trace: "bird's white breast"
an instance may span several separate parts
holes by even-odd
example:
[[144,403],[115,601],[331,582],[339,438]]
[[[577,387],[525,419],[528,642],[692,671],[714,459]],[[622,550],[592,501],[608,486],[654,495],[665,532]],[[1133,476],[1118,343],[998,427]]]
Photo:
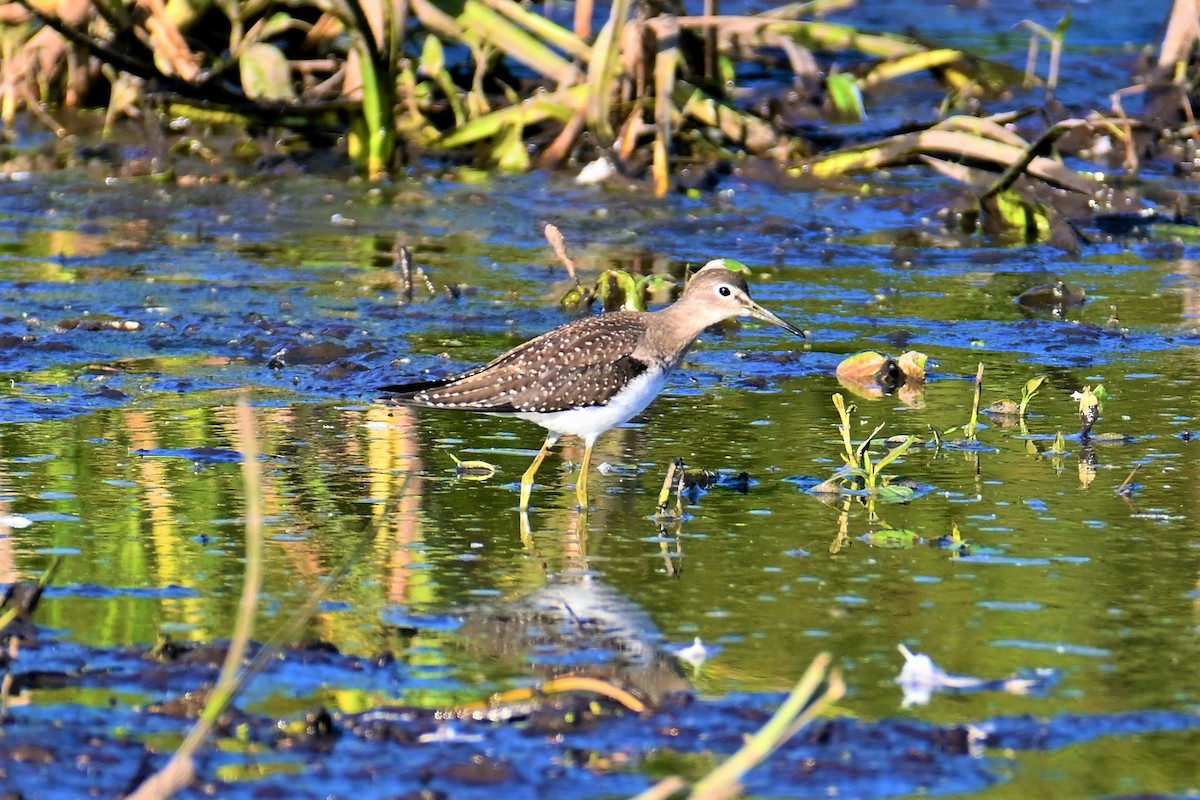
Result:
[[646,408],[664,387],[667,373],[663,370],[651,368],[634,379],[605,405],[573,409],[548,413],[532,412],[516,413],[517,417],[534,422],[555,434],[580,436],[589,445],[603,432],[634,417]]

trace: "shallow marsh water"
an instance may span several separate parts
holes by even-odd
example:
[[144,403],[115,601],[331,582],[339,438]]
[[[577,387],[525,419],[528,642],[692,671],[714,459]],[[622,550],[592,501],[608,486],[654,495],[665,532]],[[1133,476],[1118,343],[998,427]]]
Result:
[[[436,788],[455,796],[633,795],[654,775],[689,767],[650,751],[732,750],[820,651],[832,652],[850,687],[842,719],[750,777],[750,790],[768,796],[958,794],[992,798],[1198,793],[1200,619],[1195,378],[1200,337],[1196,243],[1146,228],[1073,257],[1047,247],[1015,248],[949,235],[937,215],[939,182],[913,170],[845,192],[807,191],[731,175],[710,195],[661,201],[539,174],[472,185],[420,175],[380,188],[307,178],[191,188],[98,180],[86,170],[5,183],[0,206],[0,584],[33,579],[58,555],[64,561],[35,619],[41,634],[13,663],[23,691],[1,739],[11,787],[31,795],[120,792],[139,770],[145,741],[173,748],[183,723],[132,711],[177,696],[212,676],[201,670],[148,686],[130,665],[162,635],[203,644],[228,637],[241,585],[243,505],[233,403],[248,395],[263,439],[268,546],[259,639],[270,637],[319,585],[345,570],[300,638],[337,647],[282,659],[251,684],[240,705],[246,712],[294,720],[318,705],[351,716],[390,702],[441,709],[575,665],[604,668],[636,655],[665,691],[691,683],[707,700],[650,719],[624,718],[547,741],[499,726],[471,725],[444,752],[343,735],[316,770],[297,754],[225,743],[200,763],[223,797],[297,788],[296,773],[319,795]],[[611,266],[675,275],[722,255],[750,264],[755,299],[814,334],[805,344],[758,325],[706,335],[651,409],[597,444],[592,510],[584,522],[574,509],[574,442],[544,465],[527,530],[516,511],[515,483],[542,441],[540,428],[516,421],[390,408],[376,402],[375,386],[466,367],[570,318],[556,306],[569,283],[541,238],[545,221],[560,226],[586,280]],[[834,368],[849,353],[913,348],[937,361],[919,408],[892,399],[858,400],[858,439],[885,422],[885,435],[947,430],[968,420],[976,364],[985,364],[984,401],[1018,397],[1027,378],[1047,376],[1025,431],[988,419],[977,446],[916,447],[892,471],[932,489],[907,505],[824,504],[806,490],[839,466]],[[993,691],[936,694],[928,705],[901,708],[899,643],[928,654],[949,673],[992,679],[1036,674],[1039,690],[1025,696]],[[747,490],[722,485],[689,502],[685,520],[660,526],[651,516],[667,463],[680,456],[692,467],[750,476]],[[608,636],[577,642],[513,633],[496,619],[546,617],[568,605],[606,619]],[[64,720],[80,738],[102,738],[116,767],[87,767],[64,742],[42,760],[14,755],[19,742],[50,741]],[[1127,434],[1128,442],[1081,444],[1072,392],[1102,382],[1113,395],[1095,432]],[[1013,299],[1023,290],[1061,280],[1089,297],[1062,315],[1024,311]],[[397,245],[407,245],[438,291],[405,301],[392,262]],[[655,657],[699,638],[718,652],[684,681]],[[990,735],[982,754],[964,754],[941,738],[969,723]],[[995,18],[963,13],[960,45],[986,46]],[[451,456],[491,461],[498,474],[480,482],[455,477]],[[461,772],[460,761],[483,751],[511,770]],[[970,546],[965,553],[933,544],[956,524]],[[914,533],[911,547],[887,547],[886,528]],[[1154,39],[1153,24],[1122,28],[1134,44]],[[1153,188],[1194,196],[1190,185],[1163,178]],[[61,687],[37,681],[37,672],[76,676]],[[1068,435],[1066,454],[1048,453],[1057,431]],[[1116,492],[1136,466],[1132,495]]]
[[[499,657],[458,630],[464,608],[512,604],[556,586],[575,604],[597,591],[638,642],[660,650],[701,638],[720,652],[689,679],[705,695],[783,691],[820,650],[833,652],[852,690],[841,706],[860,719],[922,719],[948,726],[1027,714],[1053,721],[1078,713],[1081,743],[1032,757],[992,752],[981,777],[956,771],[939,790],[1015,796],[1194,789],[1194,731],[1085,741],[1104,715],[1173,710],[1186,729],[1196,706],[1197,635],[1194,404],[1196,284],[1188,246],[1143,239],[1092,248],[1078,259],[1041,249],[913,249],[860,241],[890,227],[924,225],[862,199],[800,194],[793,209],[764,187],[732,180],[727,195],[660,205],[536,176],[477,189],[427,180],[374,191],[312,180],[243,190],[91,185],[63,176],[16,185],[3,201],[6,387],[0,400],[4,506],[12,526],[0,540],[4,582],[32,578],[57,554],[66,559],[36,619],[61,646],[148,647],[164,631],[176,640],[215,641],[228,635],[241,581],[242,502],[232,403],[248,390],[263,437],[269,540],[261,635],[276,629],[351,552],[359,553],[306,632],[352,657],[394,653],[395,674],[347,684],[265,675],[244,701],[248,709],[287,717],[319,703],[353,712],[385,700],[437,707],[524,682],[552,667],[608,657],[557,649]],[[807,345],[758,326],[708,335],[644,417],[600,440],[592,511],[582,526],[559,458],[544,466],[528,531],[521,531],[514,484],[540,442],[540,429],[518,421],[396,409],[375,402],[375,385],[469,365],[566,318],[554,302],[567,284],[538,237],[544,219],[563,228],[585,271],[632,263],[675,274],[718,253],[753,264],[756,299],[814,332]],[[917,447],[894,470],[933,489],[908,505],[877,505],[878,523],[858,504],[826,506],[805,490],[838,466],[833,368],[849,352],[919,348],[937,361],[920,407],[859,399],[860,437],[881,422],[887,435],[944,430],[968,420],[975,364],[985,363],[985,401],[1017,396],[1028,377],[1047,375],[1025,432],[992,421],[978,436],[984,448]],[[1044,669],[1044,689],[1028,697],[992,692],[936,695],[930,705],[900,710],[898,643],[931,655],[947,672],[993,679]],[[667,462],[679,456],[692,467],[750,475],[747,492],[718,486],[689,505],[684,522],[658,527],[651,515]],[[1054,434],[1079,430],[1071,392],[1102,381],[1113,397],[1095,431],[1130,435],[1131,441],[1047,454]],[[1023,313],[1013,297],[1053,278],[1088,290],[1088,302],[1060,319]],[[461,297],[398,297],[389,252],[405,242],[436,285],[463,286]],[[893,550],[864,538],[889,525],[933,542],[957,524],[971,546],[966,556],[925,543]],[[483,483],[456,478],[450,454],[493,462],[500,472]],[[139,330],[87,330],[100,315],[139,322]],[[867,793],[911,793],[923,779],[881,783]],[[814,792],[777,776],[759,788],[770,793]],[[31,705],[62,703],[63,692],[30,692]],[[1139,464],[1132,498],[1114,491]],[[1079,463],[1094,457],[1096,474],[1085,487]],[[1103,780],[1092,772],[1098,758],[1113,764]],[[144,688],[129,703],[164,700]],[[849,540],[831,554],[842,523]],[[18,662],[34,669],[37,649]]]

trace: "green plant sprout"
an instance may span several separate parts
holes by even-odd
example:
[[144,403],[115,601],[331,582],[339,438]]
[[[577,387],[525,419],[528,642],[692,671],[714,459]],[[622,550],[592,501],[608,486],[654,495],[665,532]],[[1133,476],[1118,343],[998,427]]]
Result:
[[844,466],[835,474],[833,479],[849,483],[852,488],[861,489],[872,495],[877,495],[891,501],[902,501],[913,497],[913,490],[908,487],[890,485],[891,476],[884,475],[884,470],[916,443],[917,437],[909,435],[883,455],[878,461],[873,461],[869,449],[872,442],[885,426],[881,423],[856,448],[851,438],[851,415],[855,409],[854,405],[847,406],[841,393],[836,393],[831,397],[840,419],[838,426],[842,438]]
[[1027,412],[1028,404],[1037,393],[1046,380],[1046,376],[1038,376],[1027,381],[1022,388],[1022,395],[1018,410],[1018,415],[1023,421]]

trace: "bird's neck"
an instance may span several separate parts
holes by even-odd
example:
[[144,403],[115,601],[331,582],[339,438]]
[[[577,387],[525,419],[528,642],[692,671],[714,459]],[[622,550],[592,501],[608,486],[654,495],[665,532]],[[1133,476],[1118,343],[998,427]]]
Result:
[[708,326],[703,314],[698,314],[696,308],[690,308],[688,303],[678,302],[670,306],[651,313],[654,317],[653,324],[647,328],[645,342],[648,352],[654,354],[655,361],[665,370],[671,370],[683,359],[697,338]]

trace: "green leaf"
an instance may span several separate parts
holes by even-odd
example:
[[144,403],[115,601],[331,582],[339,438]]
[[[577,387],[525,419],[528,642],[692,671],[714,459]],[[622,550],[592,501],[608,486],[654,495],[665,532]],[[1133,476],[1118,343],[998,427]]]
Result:
[[292,29],[309,30],[311,25],[286,13],[280,12],[274,14],[262,24],[261,28],[257,32],[257,39],[261,41],[273,38],[281,35]]
[[248,97],[253,100],[280,101],[290,101],[295,99],[295,93],[292,85],[290,66],[282,51],[273,45],[258,41],[248,46],[243,50],[239,60],[242,87]]
[[673,286],[675,282],[670,276],[660,273],[651,273],[653,274],[643,276],[637,280],[637,287],[639,294],[643,292],[654,292],[663,290]]
[[1000,230],[1009,230],[1023,235],[1027,242],[1042,241],[1048,238],[1051,226],[1046,206],[1026,200],[1016,190],[1007,190],[994,195],[983,203],[985,214],[989,214]]
[[893,448],[885,455],[881,458],[876,466],[876,472],[880,471],[889,465],[903,454],[917,442],[917,437],[910,435],[905,438],[902,443]]
[[426,37],[420,57],[420,72],[429,77],[435,77],[444,71],[444,51],[440,38],[431,35]]
[[901,503],[911,501],[915,496],[915,492],[911,487],[900,485],[887,485],[879,488],[876,492],[876,496],[882,501],[892,503]]
[[493,156],[499,169],[504,172],[513,173],[520,173],[527,172],[530,167],[530,157],[523,136],[525,126],[515,123],[506,126],[503,133],[493,151]]
[[727,258],[722,258],[718,260],[725,269],[747,276],[752,275],[750,268],[745,264],[735,259]]
[[826,90],[835,121],[853,124],[861,122],[865,116],[861,93],[857,81],[853,76],[842,73],[828,75],[826,82]]
[[[602,273],[597,282],[596,293],[606,311],[610,311],[622,308],[630,310],[630,304],[637,295],[635,279],[626,270],[610,269]],[[636,311],[636,306],[631,307]]]

